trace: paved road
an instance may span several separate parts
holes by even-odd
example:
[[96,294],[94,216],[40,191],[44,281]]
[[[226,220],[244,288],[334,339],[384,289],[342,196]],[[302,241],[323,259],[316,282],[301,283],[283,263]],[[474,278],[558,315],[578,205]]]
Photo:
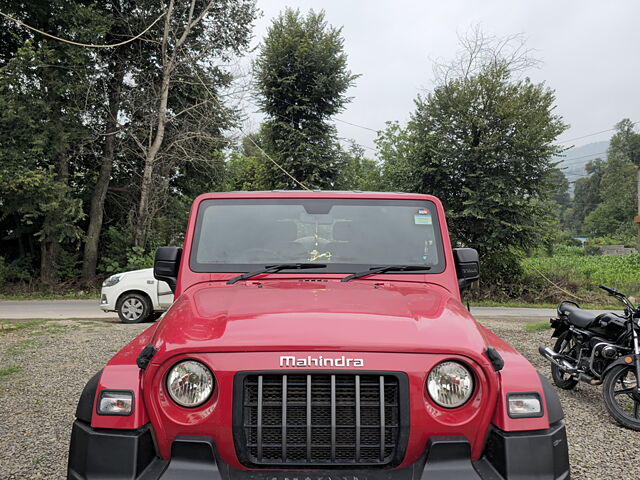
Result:
[[[27,301],[0,301],[0,319],[38,319],[42,318],[53,319],[68,318],[101,319],[113,318],[117,316],[114,312],[106,313],[99,309],[97,300],[31,300]],[[507,317],[525,319],[529,321],[540,321],[555,316],[555,309],[537,308],[478,307],[471,306],[471,311],[477,318],[503,318]],[[592,313],[602,313],[605,311],[593,310]]]
[[113,312],[105,313],[99,308],[97,300],[28,300],[24,301],[0,301],[0,319],[4,320],[11,319],[66,319],[71,318],[94,319],[98,318],[103,319],[116,317],[118,315]]

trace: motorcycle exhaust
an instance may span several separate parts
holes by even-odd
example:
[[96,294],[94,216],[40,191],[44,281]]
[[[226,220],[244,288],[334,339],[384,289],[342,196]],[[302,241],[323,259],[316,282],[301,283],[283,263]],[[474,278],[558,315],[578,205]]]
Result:
[[578,369],[573,365],[569,362],[563,358],[563,356],[557,353],[550,348],[543,346],[539,346],[539,353],[545,358],[562,370],[569,374],[573,375],[578,373]]

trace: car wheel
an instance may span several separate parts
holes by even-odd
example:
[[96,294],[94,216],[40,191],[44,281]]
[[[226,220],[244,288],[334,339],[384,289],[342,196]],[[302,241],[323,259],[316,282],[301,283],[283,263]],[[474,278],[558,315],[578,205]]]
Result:
[[126,293],[118,300],[118,304],[116,308],[119,318],[123,323],[132,324],[139,323],[145,321],[152,312],[150,303],[147,297],[144,295],[136,293]]

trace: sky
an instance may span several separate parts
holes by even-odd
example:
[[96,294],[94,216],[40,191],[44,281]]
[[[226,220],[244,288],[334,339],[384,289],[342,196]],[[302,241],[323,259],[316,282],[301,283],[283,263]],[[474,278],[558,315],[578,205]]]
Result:
[[[375,130],[383,129],[386,121],[406,122],[414,107],[413,101],[417,94],[431,90],[434,86],[433,61],[452,59],[459,49],[458,36],[479,25],[485,34],[501,37],[522,33],[534,55],[542,63],[526,74],[537,83],[542,82],[556,92],[557,112],[570,127],[558,140],[576,146],[610,138],[611,131],[595,135],[591,134],[612,128],[622,117],[640,122],[640,27],[640,2],[636,0],[528,0],[451,0],[447,1],[389,0],[257,0],[263,15],[254,26],[254,45],[259,45],[274,17],[287,6],[303,10],[325,10],[327,22],[341,28],[350,71],[361,75],[347,94],[354,99],[337,118],[339,136],[353,139],[366,148],[374,149]],[[254,106],[248,104],[249,120],[254,127],[261,118]],[[353,126],[343,122],[356,124],[369,129]]]

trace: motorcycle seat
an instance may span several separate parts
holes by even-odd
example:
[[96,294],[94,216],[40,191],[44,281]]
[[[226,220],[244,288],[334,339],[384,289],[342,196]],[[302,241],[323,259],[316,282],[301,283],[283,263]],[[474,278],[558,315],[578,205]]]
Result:
[[594,322],[597,316],[570,303],[564,303],[559,306],[559,312],[566,317],[569,322],[576,327],[585,329],[590,327]]

